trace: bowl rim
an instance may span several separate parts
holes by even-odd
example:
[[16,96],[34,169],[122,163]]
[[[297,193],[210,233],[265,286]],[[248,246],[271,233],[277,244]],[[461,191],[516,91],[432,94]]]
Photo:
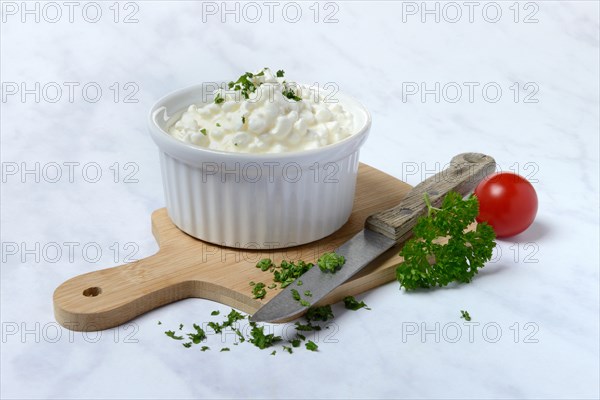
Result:
[[360,141],[366,139],[365,134],[369,132],[372,122],[371,114],[367,108],[355,98],[340,91],[337,92],[336,95],[348,100],[365,115],[365,121],[356,132],[340,141],[321,147],[313,149],[293,151],[289,152],[271,153],[233,152],[228,151],[211,149],[191,144],[177,139],[160,127],[156,120],[157,116],[166,109],[164,103],[172,99],[198,91],[201,95],[205,83],[201,84],[196,84],[181,88],[168,93],[157,100],[151,107],[148,116],[148,122],[151,134],[157,145],[164,151],[163,146],[159,141],[163,142],[165,145],[176,146],[183,151],[197,153],[199,157],[203,154],[208,155],[244,159],[250,159],[254,161],[262,161],[279,160],[285,158],[308,157],[334,151],[345,146],[355,141]]

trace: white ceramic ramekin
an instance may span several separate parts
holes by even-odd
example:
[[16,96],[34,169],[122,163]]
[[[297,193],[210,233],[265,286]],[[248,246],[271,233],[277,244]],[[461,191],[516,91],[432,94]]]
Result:
[[159,100],[151,109],[149,124],[151,136],[159,148],[166,205],[170,218],[179,229],[196,238],[216,244],[230,247],[256,249],[291,247],[323,238],[340,228],[348,219],[352,209],[358,168],[359,150],[366,139],[371,125],[370,113],[356,100],[338,92],[335,97],[354,117],[355,134],[341,141],[318,149],[297,152],[273,154],[238,153],[210,150],[179,141],[167,133],[169,128],[190,104],[201,104],[207,102],[206,89],[215,90],[213,85],[196,85],[174,92]]

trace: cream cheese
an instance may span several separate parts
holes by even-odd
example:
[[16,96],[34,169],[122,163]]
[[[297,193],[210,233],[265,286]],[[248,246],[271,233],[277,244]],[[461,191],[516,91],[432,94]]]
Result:
[[207,104],[191,105],[170,128],[169,133],[179,140],[214,150],[249,153],[278,153],[299,151],[318,148],[341,141],[353,134],[353,115],[338,102],[329,101],[316,89],[305,86],[288,84],[283,77],[283,71],[274,74],[267,68],[255,74],[245,74],[236,82],[229,83],[229,90],[219,89],[214,92],[215,101]]

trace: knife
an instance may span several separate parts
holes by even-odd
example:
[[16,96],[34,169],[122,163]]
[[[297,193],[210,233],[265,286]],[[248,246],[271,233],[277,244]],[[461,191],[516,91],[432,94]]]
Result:
[[308,290],[312,293],[310,300],[314,304],[345,282],[384,252],[408,239],[412,234],[412,229],[421,215],[425,214],[427,208],[424,201],[424,194],[427,193],[433,206],[439,206],[447,192],[455,191],[463,195],[470,193],[480,181],[495,171],[496,163],[492,157],[478,153],[464,153],[453,157],[446,169],[428,178],[413,188],[397,206],[371,215],[366,219],[365,228],[334,251],[345,257],[346,261],[342,268],[334,273],[325,273],[315,266],[301,276],[302,285],[298,286],[298,280],[289,285],[249,318],[254,322],[285,322],[300,316],[309,309],[293,298],[292,289],[301,292]]

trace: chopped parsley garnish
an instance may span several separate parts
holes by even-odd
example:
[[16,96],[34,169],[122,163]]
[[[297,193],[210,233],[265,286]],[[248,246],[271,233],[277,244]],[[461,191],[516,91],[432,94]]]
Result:
[[370,310],[366,304],[362,301],[358,302],[353,296],[347,296],[343,299],[345,307],[345,308],[351,310],[356,311],[364,307],[368,310]]
[[467,321],[471,321],[471,317],[468,311],[461,310],[461,318],[465,319]]
[[318,345],[312,341],[309,340],[305,345],[306,349],[310,350],[311,351],[317,351],[318,347]]
[[[232,81],[228,83],[228,88],[234,90],[239,91],[245,99],[249,99],[249,93],[255,92],[257,87],[252,80],[254,74],[247,72],[240,76],[237,81],[234,82]],[[262,75],[256,75],[261,77]]]
[[322,321],[324,322],[334,318],[334,314],[330,305],[324,305],[326,306],[314,307],[309,309],[306,314],[305,317],[309,323],[312,321]]
[[207,135],[207,131],[206,128],[202,128],[200,131],[202,134],[206,136]]
[[[283,260],[279,266],[275,265],[270,259],[261,259],[255,266],[265,272],[269,271],[273,273],[273,278],[274,282],[279,283],[281,288],[287,287],[299,277],[313,267],[313,264],[302,261],[294,262]],[[301,285],[301,281],[298,281],[298,285]]]
[[234,331],[238,337],[241,343],[245,342],[246,338],[243,335],[239,329],[234,329]]
[[310,307],[311,304],[307,301],[301,298],[301,296],[297,289],[292,289],[291,291],[293,299],[300,302],[301,305],[305,307]]
[[[248,72],[242,75],[235,81],[228,82],[227,86],[229,90],[239,92],[244,99],[249,99],[251,93],[256,92],[257,88],[263,84],[262,80],[257,78],[265,76],[265,70],[270,70],[269,68],[265,68],[255,74]],[[282,92],[283,96],[291,100],[300,101],[303,99],[297,95],[293,88],[289,87],[287,83],[284,80],[282,83],[283,87]],[[279,70],[274,74],[278,78],[284,78],[284,70]],[[225,100],[218,94],[215,98],[215,103],[220,104]]]
[[245,116],[242,116],[241,119],[243,124],[245,124],[246,120]]
[[249,284],[249,286],[255,286],[256,283],[254,281],[250,281]]
[[224,321],[222,326],[225,327],[230,327],[237,321],[245,319],[246,317],[234,309],[233,308],[227,316],[227,321]]
[[162,322],[160,321],[158,321],[158,325],[162,325]]
[[215,333],[221,333],[222,331],[223,326],[222,326],[219,324],[211,321],[211,322],[207,323],[209,324],[207,325],[213,329]]
[[[305,337],[302,332],[321,331],[323,327],[318,324],[319,321],[325,322],[334,318],[331,306],[311,307],[311,303],[301,297],[313,297],[313,293],[307,289],[301,293],[295,288],[291,290],[293,299],[308,308],[304,322],[295,322],[296,336],[283,346],[283,351],[293,354],[293,348],[300,348],[304,340],[307,351],[318,351],[318,345]],[[228,328],[237,335],[237,340],[232,344],[235,346],[247,341],[262,350],[273,346],[283,339],[273,333],[265,334],[265,325],[260,326],[253,322],[250,322],[251,329],[249,337],[245,337],[239,328],[232,326],[238,321],[246,318],[246,316],[231,308],[226,320],[221,323],[211,321],[206,324],[216,333],[221,333]],[[286,287],[295,281],[297,285],[301,285],[300,276],[315,265],[302,261],[292,262],[284,261],[278,266],[269,259],[262,259],[255,266],[263,271],[272,273],[274,282],[267,287],[274,290],[279,282],[282,288]],[[334,253],[325,253],[319,259],[317,263],[322,270],[329,272],[335,272],[343,266],[345,258]],[[199,325],[193,324],[195,332],[185,334],[191,340],[181,344],[188,349],[195,344],[199,344],[207,339],[207,334]],[[263,298],[266,294],[266,285],[262,282],[250,282],[255,298]],[[365,302],[359,302],[350,295],[343,300],[347,308],[356,309],[366,307]],[[174,331],[165,331],[166,335],[176,340],[183,340],[184,336],[177,336]],[[212,316],[220,315],[220,311],[216,310],[211,312]],[[207,346],[201,346],[201,352],[211,349]],[[230,347],[223,347],[220,352],[230,351]],[[179,330],[183,329],[184,325],[180,323]],[[275,355],[277,351],[273,350],[270,355]],[[324,327],[329,330],[329,325]]]
[[[227,314],[227,319],[220,324],[213,322],[207,324],[218,333],[222,332],[224,329],[229,328],[237,335],[238,340],[232,344],[235,346],[247,341],[262,350],[273,346],[277,343],[282,341],[281,337],[277,336],[273,333],[265,334],[266,325],[260,326],[254,322],[250,322],[251,330],[250,335],[247,339],[238,328],[233,327],[233,323],[246,318],[246,316],[233,309]],[[302,346],[302,342],[305,342],[306,349],[313,351],[317,351],[318,347],[313,341],[307,339],[301,332],[306,331],[319,331],[323,328],[318,325],[313,325],[310,321],[326,321],[334,317],[330,306],[328,305],[309,309],[306,316],[307,324],[296,322],[295,325],[297,331],[295,337],[288,341],[287,345],[282,345],[283,351],[293,354],[293,348],[298,348]],[[194,323],[193,326],[195,332],[186,334],[190,341],[181,342],[183,347],[189,348],[195,345],[200,344],[207,339],[206,333],[199,325]],[[176,340],[183,340],[184,336],[177,336],[174,331],[165,331],[166,335]],[[211,349],[209,346],[203,345],[199,349],[203,352]],[[229,347],[224,347],[219,351],[224,352],[230,351]],[[219,311],[212,311],[211,315],[219,315]],[[275,355],[277,350],[273,350],[270,354]],[[180,324],[180,329],[183,329],[183,324]]]
[[293,289],[291,291],[293,299],[297,301],[300,301],[301,299],[301,297],[298,291],[299,290]]
[[254,344],[257,348],[264,349],[273,345],[273,344],[282,340],[280,336],[275,336],[273,333],[265,335],[264,330],[265,326],[258,327],[256,323],[252,322],[250,324],[252,328],[250,333],[251,339],[250,337],[249,342]]
[[[460,193],[450,192],[445,197],[440,208],[432,207],[426,193],[424,198],[428,211],[426,216],[420,217],[413,231],[414,237],[405,243],[400,254],[405,260],[396,267],[396,277],[402,287],[409,291],[419,288],[442,287],[452,282],[469,283],[478,272],[491,257],[495,242],[495,232],[486,222],[478,223],[475,230],[466,231],[467,227],[474,221],[479,211],[478,199],[472,195],[464,200]],[[436,239],[445,237],[449,239],[447,244],[440,244]]]
[[169,330],[171,331],[165,331],[165,334],[169,337],[175,340],[183,340],[183,336],[177,336],[175,335],[175,331],[173,331]]
[[245,319],[245,316],[233,309],[232,309],[227,316],[227,320],[220,324],[211,321],[207,325],[212,328],[215,333],[221,333],[224,328],[230,327],[236,322],[240,320]]
[[217,122],[216,125],[216,127],[221,127],[221,124]]
[[220,93],[217,93],[217,94],[214,99],[214,103],[219,104],[223,103],[225,100],[226,99],[222,97]]
[[330,273],[334,273],[341,269],[345,262],[344,256],[339,255],[334,252],[329,252],[324,254],[318,259],[317,263],[322,272]]
[[283,90],[282,91],[283,96],[289,99],[297,101],[301,101],[302,99],[301,97],[297,96],[293,89],[292,89],[288,87]]
[[285,288],[289,285],[300,276],[306,272],[314,265],[303,261],[297,261],[295,264],[294,262],[282,261],[279,267],[274,270],[273,275],[274,281],[281,284],[281,288]]
[[196,330],[196,334],[188,334],[187,336],[191,339],[194,344],[198,344],[204,340],[206,339],[206,335],[204,331],[199,325],[195,324],[193,324],[194,329]]
[[261,269],[262,272],[266,271],[272,267],[274,267],[275,266],[271,260],[272,259],[265,258],[267,259],[261,259],[256,265],[256,267]]
[[301,324],[300,322],[296,322],[295,324],[296,328],[294,328],[298,331],[320,331],[321,329],[321,327],[317,325],[314,325],[310,324],[310,322],[307,324]]
[[263,299],[266,295],[266,288],[265,290],[266,285],[264,283],[260,282],[255,284],[252,290],[255,299]]

